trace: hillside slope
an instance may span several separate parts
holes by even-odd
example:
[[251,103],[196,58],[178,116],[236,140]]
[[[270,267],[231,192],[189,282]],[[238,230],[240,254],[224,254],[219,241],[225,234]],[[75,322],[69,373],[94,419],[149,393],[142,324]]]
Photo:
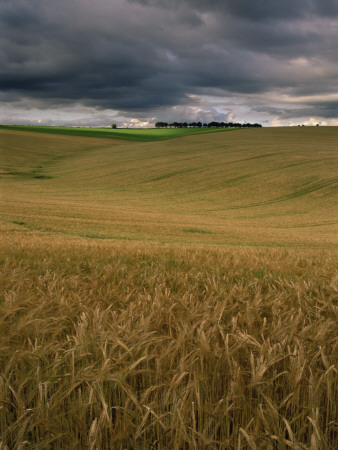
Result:
[[1,194],[2,226],[3,230],[38,231],[84,237],[118,239],[152,240],[162,242],[203,243],[222,245],[279,245],[332,246],[337,244],[337,153],[338,127],[246,129],[233,132],[204,134],[178,138],[160,142],[135,142],[29,133],[1,129]]

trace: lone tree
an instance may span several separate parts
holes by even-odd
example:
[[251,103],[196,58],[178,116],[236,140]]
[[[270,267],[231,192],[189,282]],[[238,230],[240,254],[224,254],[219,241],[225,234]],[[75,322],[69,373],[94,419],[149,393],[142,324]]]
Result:
[[111,126],[112,129],[116,129],[117,127],[117,126],[114,122]]

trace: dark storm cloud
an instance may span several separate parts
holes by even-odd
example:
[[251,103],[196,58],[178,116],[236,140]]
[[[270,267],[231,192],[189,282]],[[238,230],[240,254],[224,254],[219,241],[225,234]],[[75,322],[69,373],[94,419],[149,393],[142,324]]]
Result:
[[307,106],[303,106],[299,108],[288,108],[268,106],[259,106],[254,108],[257,112],[261,112],[271,114],[269,115],[280,117],[278,118],[282,120],[295,119],[299,117],[309,117],[314,116],[314,110],[316,113],[315,115],[325,119],[329,119],[333,117],[338,117],[338,101],[333,101],[335,102],[327,103],[323,102],[310,104]]
[[230,14],[235,17],[241,17],[253,21],[261,22],[270,18],[279,20],[292,18],[303,17],[308,14],[314,14],[327,16],[338,15],[338,6],[336,0],[286,0],[282,1],[278,0],[243,0],[239,1],[227,0],[183,0],[171,0],[170,2],[166,0],[127,0],[131,3],[138,3],[143,5],[160,7],[169,9],[179,7],[183,4],[188,5],[192,8],[199,11],[210,11],[225,12]]
[[[201,0],[98,0],[58,0],[3,0],[0,7],[1,33],[1,80],[4,101],[10,103],[25,98],[27,108],[31,101],[43,108],[60,107],[74,103],[105,109],[111,109],[133,113],[156,110],[166,107],[191,104],[191,94],[229,96],[247,94],[261,94],[279,91],[293,97],[338,92],[337,44],[338,30],[338,2],[334,0],[255,0],[243,0],[239,2],[224,0],[205,1]],[[320,110],[323,117],[337,117],[337,109],[333,99],[322,105],[307,100],[302,109],[315,115],[315,109]],[[265,104],[258,107],[271,114],[273,105]]]

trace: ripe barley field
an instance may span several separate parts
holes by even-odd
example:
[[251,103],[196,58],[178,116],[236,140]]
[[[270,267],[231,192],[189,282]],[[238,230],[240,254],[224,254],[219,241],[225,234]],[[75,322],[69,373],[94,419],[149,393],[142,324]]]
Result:
[[1,157],[0,350],[0,449],[320,449],[329,450],[337,447],[337,298],[338,288],[336,190],[337,129],[306,129],[245,130],[184,137],[163,142],[135,142],[7,131],[1,131]]
[[0,391],[1,405],[0,424],[3,448],[188,449],[252,448],[265,449],[333,449],[338,441],[335,423],[337,399],[336,332],[337,266],[335,256],[328,251],[283,249],[229,248],[225,249],[134,243],[112,243],[90,240],[71,240],[19,233],[11,236],[2,256],[0,349],[1,379]]
[[250,129],[200,134],[156,142],[135,142],[1,130],[1,164],[0,168],[1,210],[1,228],[16,231],[35,231],[90,238],[142,240],[146,241],[226,245],[252,245],[337,247],[338,227],[337,208],[337,157],[338,127],[313,127],[289,129]]

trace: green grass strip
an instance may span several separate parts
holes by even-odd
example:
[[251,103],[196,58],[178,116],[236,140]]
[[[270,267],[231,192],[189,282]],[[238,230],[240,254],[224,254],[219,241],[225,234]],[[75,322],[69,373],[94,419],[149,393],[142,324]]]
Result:
[[91,128],[64,127],[44,126],[32,126],[10,125],[0,125],[0,129],[19,131],[43,133],[76,136],[99,138],[118,139],[143,142],[160,141],[197,134],[220,132],[233,130],[233,128],[204,129],[196,128],[180,128],[158,129],[154,128],[140,129],[127,129]]

